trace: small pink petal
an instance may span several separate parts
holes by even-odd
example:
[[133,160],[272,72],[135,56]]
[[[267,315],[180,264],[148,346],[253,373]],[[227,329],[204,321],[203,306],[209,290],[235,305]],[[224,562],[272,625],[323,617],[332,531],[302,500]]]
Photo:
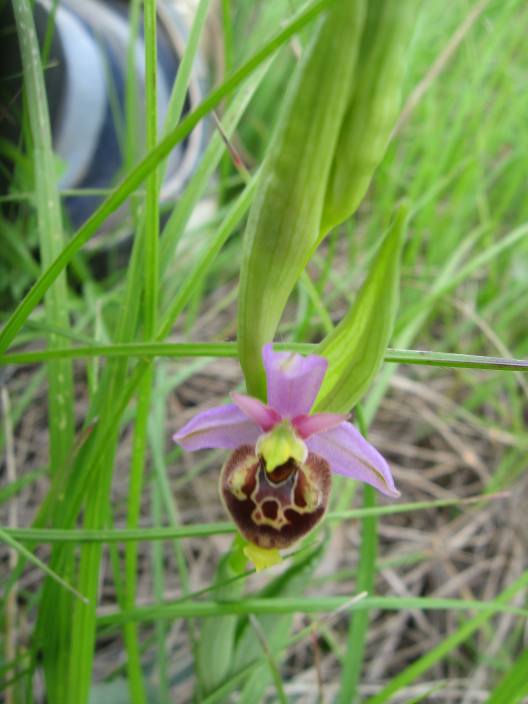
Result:
[[345,420],[345,416],[340,414],[328,413],[319,413],[311,415],[299,415],[292,420],[292,424],[299,434],[304,440],[312,435],[327,431],[337,426]]
[[333,472],[370,484],[384,494],[397,498],[400,494],[396,488],[388,465],[384,458],[371,444],[366,441],[356,428],[347,422],[344,422],[330,430],[312,436],[305,442],[310,451],[322,456],[329,464]]
[[281,415],[276,411],[259,400],[255,398],[235,392],[231,392],[231,397],[235,404],[242,412],[265,432],[269,430],[275,425],[281,421]]
[[209,448],[218,448],[233,449],[245,444],[255,444],[261,433],[260,428],[253,422],[234,404],[230,404],[216,407],[201,412],[193,418],[173,436],[173,440],[179,444],[187,451],[194,451]]
[[271,344],[266,344],[263,348],[262,354],[267,380],[267,400],[269,405],[275,409],[284,417],[293,418],[300,415],[308,414],[317,396],[328,365],[327,359],[314,355],[304,356],[289,352],[274,352]]

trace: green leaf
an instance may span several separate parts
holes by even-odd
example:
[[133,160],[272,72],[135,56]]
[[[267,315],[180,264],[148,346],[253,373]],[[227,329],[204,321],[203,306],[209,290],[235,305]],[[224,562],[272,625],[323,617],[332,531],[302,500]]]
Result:
[[348,103],[339,138],[325,199],[321,236],[351,216],[358,207],[366,192],[374,172],[383,157],[399,111],[401,90],[406,66],[406,58],[419,7],[415,0],[370,0],[363,32],[358,62],[361,70]]
[[500,704],[504,702],[508,702],[508,704],[516,704],[528,695],[528,679],[527,675],[528,669],[528,649],[525,649],[493,691],[485,704]]
[[[204,690],[201,695],[207,695],[216,689],[226,678],[231,670],[235,645],[235,633],[239,620],[237,616],[227,615],[208,620],[202,625],[201,636],[197,649],[196,662],[201,684]],[[214,589],[213,595],[218,600],[242,598],[245,586],[245,579],[232,579],[244,573],[247,560],[243,553],[244,542],[238,536],[234,538],[232,551],[226,554],[218,565],[216,579],[216,583],[229,582],[224,586],[219,586]]]
[[[34,350],[10,353],[0,357],[0,367],[12,364],[31,364],[64,357],[75,358],[107,357],[174,358],[193,358],[198,357],[237,358],[237,343],[195,343],[131,342],[127,343],[96,345],[48,350]],[[393,349],[388,348],[384,358],[385,363],[407,364],[454,368],[479,369],[490,371],[528,372],[528,361],[501,357],[435,352],[423,350]],[[194,288],[203,277],[216,253],[230,233],[226,232],[223,224],[209,248],[205,250],[197,266],[182,285],[178,295],[171,304],[170,313],[165,316],[164,323],[167,326],[186,305]],[[314,345],[305,343],[276,343],[273,348],[282,351],[293,351],[303,354],[312,354],[317,351]],[[239,218],[246,206],[245,190],[235,205],[238,211],[232,210],[233,221]]]
[[[357,694],[357,689],[362,671],[367,633],[369,624],[369,610],[364,610],[353,614],[348,628],[347,649],[341,673],[340,688],[339,695],[337,700],[338,704],[348,704],[356,700]],[[362,519],[360,552],[359,556],[358,571],[355,587],[358,592],[373,593],[375,587],[376,567],[376,559],[378,548],[377,521],[375,517],[367,515]],[[368,509],[375,508],[376,494],[372,487],[365,485],[363,489],[363,506]]]
[[[179,525],[149,528],[145,527],[132,529],[82,529],[14,528],[0,526],[0,531],[20,542],[28,542],[38,544],[99,542],[104,543],[125,543],[131,541],[145,541],[176,540],[191,538],[201,538],[214,535],[225,535],[234,533],[236,530],[232,522],[213,522],[204,524]],[[390,515],[428,509],[470,505],[476,503],[508,498],[508,493],[495,493],[463,498],[458,497],[436,500],[406,503],[391,504],[369,508],[360,508],[329,512],[324,520],[330,523],[339,523],[345,520],[360,519],[367,517]]]
[[[52,136],[39,46],[30,3],[25,0],[17,0],[13,5],[16,20],[23,67],[24,85],[32,145],[28,144],[34,166],[35,196],[40,254],[43,271],[59,255],[64,245],[60,200],[52,144]],[[73,417],[73,375],[71,362],[63,359],[53,361],[48,368],[49,400],[50,466],[53,472],[65,472],[73,441],[74,428]],[[68,293],[66,278],[63,273],[48,290],[45,299],[46,321],[52,325],[69,328]],[[53,332],[48,337],[48,347],[59,347],[60,340]]]
[[400,256],[405,237],[409,209],[407,204],[401,206],[374,260],[367,278],[359,292],[355,303],[333,332],[325,337],[318,352],[329,359],[329,368],[315,406],[315,411],[328,410],[346,413],[360,400],[383,361],[397,311],[400,271]]
[[[289,620],[294,613],[323,613],[343,609],[352,611],[378,609],[396,611],[408,609],[464,611],[481,612],[421,659],[413,663],[410,667],[394,679],[386,688],[392,692],[399,690],[403,681],[407,684],[423,671],[427,669],[497,613],[508,613],[524,619],[528,618],[528,609],[507,605],[511,595],[528,584],[528,571],[493,601],[470,600],[451,598],[380,596],[368,596],[355,600],[348,596],[306,597],[297,595],[284,597],[279,595],[268,598],[251,598],[228,601],[211,601],[193,600],[142,606],[126,611],[112,611],[98,618],[99,627],[119,626],[130,621],[142,623],[193,617],[210,618],[231,614],[245,616],[252,614],[270,616],[286,615]],[[376,695],[369,704],[386,701]]]
[[4,542],[49,576],[52,579],[62,588],[70,592],[84,603],[87,603],[87,599],[47,565],[23,545],[16,540],[6,531],[0,528],[0,541]]
[[326,186],[348,96],[353,81],[357,50],[364,17],[364,1],[338,0],[323,18],[309,45],[305,50],[288,89],[285,101],[262,167],[261,180],[250,211],[245,237],[240,277],[238,327],[239,354],[249,394],[265,399],[266,388],[261,353],[263,344],[273,339],[288,298],[318,243]]

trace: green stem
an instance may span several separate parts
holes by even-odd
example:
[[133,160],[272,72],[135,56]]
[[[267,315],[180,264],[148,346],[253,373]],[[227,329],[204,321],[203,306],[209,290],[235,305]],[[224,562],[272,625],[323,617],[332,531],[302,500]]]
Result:
[[[369,617],[369,611],[365,609],[353,614],[348,632],[347,647],[341,674],[341,686],[337,704],[351,704],[357,700],[357,690],[362,668]],[[360,552],[356,586],[356,593],[373,593],[376,573],[377,539],[377,519],[375,515],[367,514],[362,519]],[[374,489],[368,485],[363,485],[363,508],[368,511],[375,508],[376,496]],[[364,417],[361,411],[361,406],[357,405],[356,410],[358,423],[361,433],[366,436],[367,430]]]
[[[144,466],[147,437],[147,426],[150,409],[152,378],[152,366],[140,382],[136,415],[136,420],[129,485],[127,520],[127,528],[133,529],[137,527],[140,515],[141,504],[144,475]],[[137,625],[129,623],[125,625],[124,632],[125,643],[128,657],[127,667],[131,700],[132,704],[143,704],[146,700],[146,694],[141,665]],[[124,593],[126,608],[134,608],[137,590],[137,565],[138,543],[127,543],[125,547],[125,582],[126,586]]]

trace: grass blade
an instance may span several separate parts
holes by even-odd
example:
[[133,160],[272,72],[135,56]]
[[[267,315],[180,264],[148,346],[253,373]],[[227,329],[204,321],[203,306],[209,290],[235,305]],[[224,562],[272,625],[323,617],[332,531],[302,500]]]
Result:
[[[322,613],[347,608],[351,611],[377,609],[397,611],[402,609],[476,611],[481,612],[475,618],[470,620],[450,638],[446,639],[430,652],[426,658],[421,659],[394,680],[387,688],[387,692],[393,693],[413,680],[416,676],[429,667],[458,643],[460,638],[464,639],[495,614],[500,613],[514,614],[524,619],[528,618],[528,610],[510,606],[506,603],[514,593],[528,584],[528,572],[512,585],[496,600],[492,602],[443,598],[413,597],[390,597],[374,596],[351,602],[350,596],[312,597],[298,597],[248,598],[235,601],[191,601],[139,607],[127,612],[112,612],[99,617],[98,622],[100,627],[119,626],[132,620],[137,623],[186,617],[214,618],[221,615],[233,615],[265,614]],[[369,704],[381,702],[387,700],[374,698]]]
[[49,567],[22,544],[18,541],[4,529],[0,528],[0,539],[15,550],[27,560],[36,566],[63,588],[67,590],[84,603],[88,603],[88,599],[75,589],[59,575]]
[[526,674],[528,671],[528,649],[525,649],[510,669],[492,692],[486,704],[501,704],[505,702],[509,704],[516,704],[528,695],[528,678]]
[[[347,644],[347,650],[342,669],[338,704],[351,704],[356,701],[358,684],[360,680],[369,616],[369,610],[363,610],[353,615],[348,631]],[[376,572],[377,538],[377,522],[375,516],[370,515],[362,518],[362,528],[359,561],[356,589],[360,592],[366,591],[369,595],[373,592]],[[364,500],[363,505],[365,509],[370,509],[375,507],[376,498],[374,489],[364,484],[363,489]]]
[[[63,249],[64,243],[60,202],[52,143],[51,130],[40,52],[31,6],[28,0],[17,0],[13,4],[17,26],[22,59],[26,102],[31,133],[31,145],[34,168],[35,200],[42,267],[46,269]],[[48,372],[49,396],[50,464],[54,471],[65,472],[73,440],[74,419],[73,414],[73,379],[71,363],[65,358],[50,361]],[[46,320],[51,325],[69,328],[68,297],[66,278],[62,273],[49,289],[45,297]],[[57,347],[61,340],[51,332],[48,336],[49,348]]]
[[123,181],[90,217],[35,283],[10,317],[0,334],[0,353],[5,352],[26,320],[52,283],[64,269],[73,256],[95,233],[108,216],[120,206],[181,140],[185,138],[196,125],[262,63],[301,29],[315,19],[333,0],[317,0],[280,31],[258,51],[241,67],[237,70],[174,129],[130,171]]
[[[149,527],[130,529],[65,529],[29,528],[2,528],[6,534],[22,542],[39,543],[71,542],[76,543],[91,542],[114,543],[125,543],[129,541],[153,541],[204,537],[214,535],[232,534],[236,530],[233,524],[229,522],[210,523],[181,526]],[[362,518],[382,516],[436,508],[463,506],[496,499],[509,498],[509,493],[498,493],[496,494],[484,494],[462,499],[457,497],[446,499],[360,508],[343,511],[329,512],[324,519],[330,523]]]
[[517,592],[528,587],[528,571],[504,590],[486,610],[467,621],[433,648],[392,679],[380,692],[367,700],[364,704],[383,704],[389,701],[392,695],[411,683],[418,677],[432,667],[458,645],[466,640],[478,629],[485,624],[493,616],[495,607],[501,607],[509,601]]
[[[137,357],[148,359],[155,357],[178,358],[192,357],[237,358],[236,343],[223,342],[217,343],[193,343],[131,342],[111,345],[89,345],[70,348],[63,347],[58,349],[8,353],[0,357],[0,366],[37,363],[63,357],[73,358],[108,357]],[[496,371],[528,372],[528,360],[502,358],[500,357],[389,348],[384,357],[384,363],[423,365],[427,366]],[[229,236],[222,225],[212,246],[212,251],[206,249],[200,264],[200,271],[196,270],[180,290],[177,301],[172,303],[170,310],[166,315],[160,335],[167,329],[170,320],[182,310],[189,300],[195,287],[211,263],[213,252]],[[276,343],[276,350],[295,351],[305,354],[315,353],[316,345],[302,343]],[[235,226],[248,207],[249,195],[245,190],[232,213],[231,227]]]

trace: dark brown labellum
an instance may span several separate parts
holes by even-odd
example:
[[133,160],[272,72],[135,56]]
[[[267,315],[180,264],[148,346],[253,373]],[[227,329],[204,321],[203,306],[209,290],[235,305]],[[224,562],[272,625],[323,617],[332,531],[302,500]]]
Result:
[[261,548],[270,549],[283,549],[290,546],[314,528],[324,515],[327,507],[331,483],[331,474],[327,462],[317,454],[309,453],[305,462],[301,464],[291,459],[271,472],[266,471],[264,461],[255,454],[255,448],[248,444],[236,449],[227,460],[221,471],[220,492],[227,510],[244,537]]

